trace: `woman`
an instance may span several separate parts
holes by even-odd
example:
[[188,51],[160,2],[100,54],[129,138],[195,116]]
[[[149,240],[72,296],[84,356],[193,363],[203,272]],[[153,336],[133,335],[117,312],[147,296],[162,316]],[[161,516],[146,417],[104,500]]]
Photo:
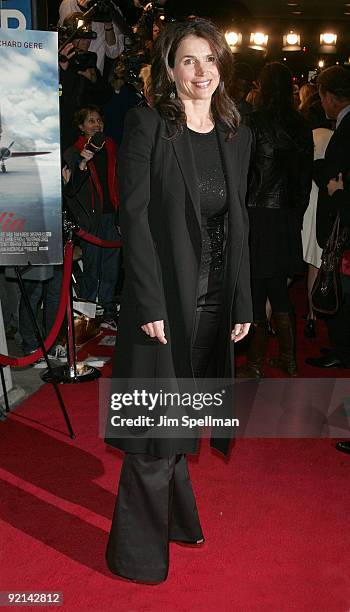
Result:
[[[210,376],[216,378],[232,378],[233,344],[247,335],[252,315],[249,277],[248,228],[245,199],[251,137],[248,128],[238,128],[238,114],[226,91],[232,71],[232,56],[223,36],[210,22],[199,19],[190,23],[170,23],[158,38],[152,70],[151,94],[155,108],[140,108],[129,111],[120,158],[121,204],[121,224],[125,250],[126,278],[122,301],[114,368],[115,378],[182,379]],[[138,581],[161,582],[167,577],[169,540],[195,545],[204,541],[184,454],[197,452],[197,439],[117,438],[109,425],[105,441],[125,451],[116,505],[107,551],[107,562],[113,573]],[[211,445],[223,453],[228,453],[230,432],[218,439],[222,432],[214,430]]]
[[[304,260],[308,266],[307,286],[308,296],[308,312],[307,319],[304,330],[305,337],[312,338],[316,337],[316,327],[315,325],[316,317],[312,307],[312,297],[311,292],[321,264],[321,260],[322,250],[317,242],[316,235],[316,218],[318,194],[319,190],[315,182],[313,180],[308,208],[305,213],[302,232],[303,254]],[[333,132],[332,130],[325,127],[317,127],[313,130],[314,152],[314,160],[324,159],[326,149],[328,145]]]
[[[321,258],[322,250],[318,244],[316,238],[316,216],[318,195],[319,189],[313,180],[310,196],[309,204],[304,216],[302,233],[303,253],[304,260],[308,266],[307,284],[308,304],[308,313],[304,331],[304,336],[310,338],[316,337],[316,317],[312,307],[311,293],[321,262]],[[309,89],[309,94],[300,106],[299,111],[307,122],[313,133],[314,151],[314,160],[323,159],[328,145],[333,132],[331,128],[331,122],[326,118],[316,86],[311,86],[317,90]],[[305,87],[312,84],[306,84],[302,87]]]
[[[117,209],[119,201],[119,193],[117,181],[117,162],[116,145],[111,138],[102,136],[100,146],[89,145],[89,139],[93,139],[96,134],[104,132],[104,121],[101,110],[97,106],[89,105],[77,111],[74,118],[74,124],[80,131],[81,135],[72,147],[65,151],[64,158],[71,172],[71,177],[66,187],[67,204],[80,227],[106,241],[120,240],[120,236],[117,226]],[[120,261],[120,249],[100,247],[83,240],[81,244],[82,251],[83,271],[80,284],[79,297],[86,300],[94,301],[98,300],[104,310],[102,327],[116,330],[115,296],[118,280]]]
[[299,94],[300,102],[298,109],[301,114],[308,111],[310,105],[313,100],[315,95],[317,95],[317,87],[314,83],[308,82],[303,84],[300,88]]
[[251,232],[250,239],[252,274],[252,290],[254,317],[254,334],[248,347],[247,364],[238,374],[243,377],[262,377],[267,346],[266,317],[266,298],[270,300],[279,346],[279,358],[272,363],[290,376],[297,376],[295,345],[295,325],[287,287],[287,280],[303,270],[301,231],[303,215],[308,204],[312,178],[313,150],[312,133],[294,107],[292,77],[288,67],[275,61],[265,66],[260,74],[257,110],[249,116],[249,124],[252,129],[255,143],[255,151],[252,162],[248,204]]

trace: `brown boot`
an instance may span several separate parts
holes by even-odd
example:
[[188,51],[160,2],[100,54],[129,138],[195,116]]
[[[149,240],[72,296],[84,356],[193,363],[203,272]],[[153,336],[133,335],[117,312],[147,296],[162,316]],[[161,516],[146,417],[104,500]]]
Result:
[[282,312],[278,313],[274,313],[273,316],[275,322],[277,337],[279,345],[279,355],[278,359],[271,359],[269,362],[271,366],[280,368],[286,372],[290,376],[294,377],[298,376],[296,357],[296,332],[295,315],[291,312]]
[[247,353],[247,358],[246,365],[237,369],[236,376],[238,378],[261,378],[264,376],[263,369],[267,347],[268,339],[267,328],[266,321],[258,321],[253,323],[252,327],[253,329],[253,334],[250,341]]

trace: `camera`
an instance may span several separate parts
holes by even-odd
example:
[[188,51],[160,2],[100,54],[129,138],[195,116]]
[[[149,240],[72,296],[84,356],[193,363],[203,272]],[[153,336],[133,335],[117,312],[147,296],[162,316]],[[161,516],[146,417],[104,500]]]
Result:
[[79,71],[84,71],[90,68],[96,68],[97,62],[97,54],[93,52],[87,51],[82,51],[76,53],[73,57],[69,59],[69,63],[74,70]]
[[84,8],[88,11],[95,5],[96,5],[90,16],[91,21],[102,22],[112,22],[113,18],[116,8],[116,6],[112,0],[89,0],[89,1]]
[[66,26],[62,26],[58,28],[58,34],[60,47],[68,39],[72,40],[77,39],[88,39],[92,40],[97,38],[97,34],[90,29],[82,27],[78,29],[71,27]]
[[144,0],[139,0],[143,7],[143,11],[137,22],[133,27],[133,35],[125,37],[125,49],[122,58],[125,68],[126,80],[137,88],[140,82],[139,75],[142,65],[151,63],[151,55],[149,49],[146,48],[146,42],[152,38],[152,28],[154,23],[160,16],[164,16],[164,9],[159,0],[151,2]]

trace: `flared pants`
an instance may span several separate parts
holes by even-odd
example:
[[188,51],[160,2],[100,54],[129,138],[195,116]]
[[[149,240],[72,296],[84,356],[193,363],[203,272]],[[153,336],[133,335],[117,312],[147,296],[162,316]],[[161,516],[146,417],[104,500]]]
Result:
[[[169,541],[173,540],[194,544],[203,539],[196,503],[188,471],[186,458],[183,454],[160,458],[144,454],[126,453],[121,472],[117,497],[106,554],[108,567],[114,574],[138,581],[151,582],[160,582],[166,579],[168,571]],[[219,307],[207,310],[197,309],[192,360],[195,378],[200,378],[204,376],[214,348],[218,330],[220,317]]]

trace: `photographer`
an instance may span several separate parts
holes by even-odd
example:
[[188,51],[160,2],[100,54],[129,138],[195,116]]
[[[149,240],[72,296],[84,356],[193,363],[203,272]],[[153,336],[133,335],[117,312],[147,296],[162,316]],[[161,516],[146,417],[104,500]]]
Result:
[[[104,121],[101,110],[92,104],[81,109],[75,113],[74,122],[82,134],[74,144],[64,152],[64,159],[67,165],[64,169],[64,178],[66,183],[65,192],[68,207],[82,229],[94,234],[103,240],[112,241],[121,240],[117,225],[117,208],[119,201],[116,166],[117,162],[116,146],[113,140],[103,135]],[[82,239],[81,244],[82,252],[83,272],[79,295],[80,298],[92,301],[98,300],[104,309],[104,322],[101,326],[110,329],[116,329],[115,316],[115,294],[118,280],[120,264],[120,248],[108,248],[96,246]]]
[[[105,57],[113,59],[117,58],[123,51],[124,47],[124,36],[121,32],[116,24],[112,20],[104,22],[100,21],[92,21],[92,29],[97,35],[96,39],[91,40],[88,49],[92,52],[96,53],[97,57],[96,67],[103,76]],[[65,19],[75,12],[85,12],[88,8],[89,0],[63,0],[59,9],[59,20],[58,25],[63,26]]]
[[127,77],[125,73],[125,67],[122,62],[118,62],[114,69],[113,77],[111,80],[111,85],[113,89],[113,95],[104,107],[105,119],[105,133],[109,136],[120,146],[122,140],[125,118],[129,109],[139,105],[143,99],[141,93],[139,93],[135,86],[127,82]]
[[[76,38],[61,49],[59,58],[61,91],[60,100],[61,134],[61,141],[62,151],[73,143],[77,136],[77,131],[72,127],[74,114],[78,108],[92,104],[100,106],[104,104],[111,98],[113,91],[110,85],[103,78],[96,65],[96,54],[88,50],[91,40],[85,33],[78,35],[86,37]],[[68,32],[75,30],[80,13],[76,13],[64,20],[64,26],[68,28]]]

